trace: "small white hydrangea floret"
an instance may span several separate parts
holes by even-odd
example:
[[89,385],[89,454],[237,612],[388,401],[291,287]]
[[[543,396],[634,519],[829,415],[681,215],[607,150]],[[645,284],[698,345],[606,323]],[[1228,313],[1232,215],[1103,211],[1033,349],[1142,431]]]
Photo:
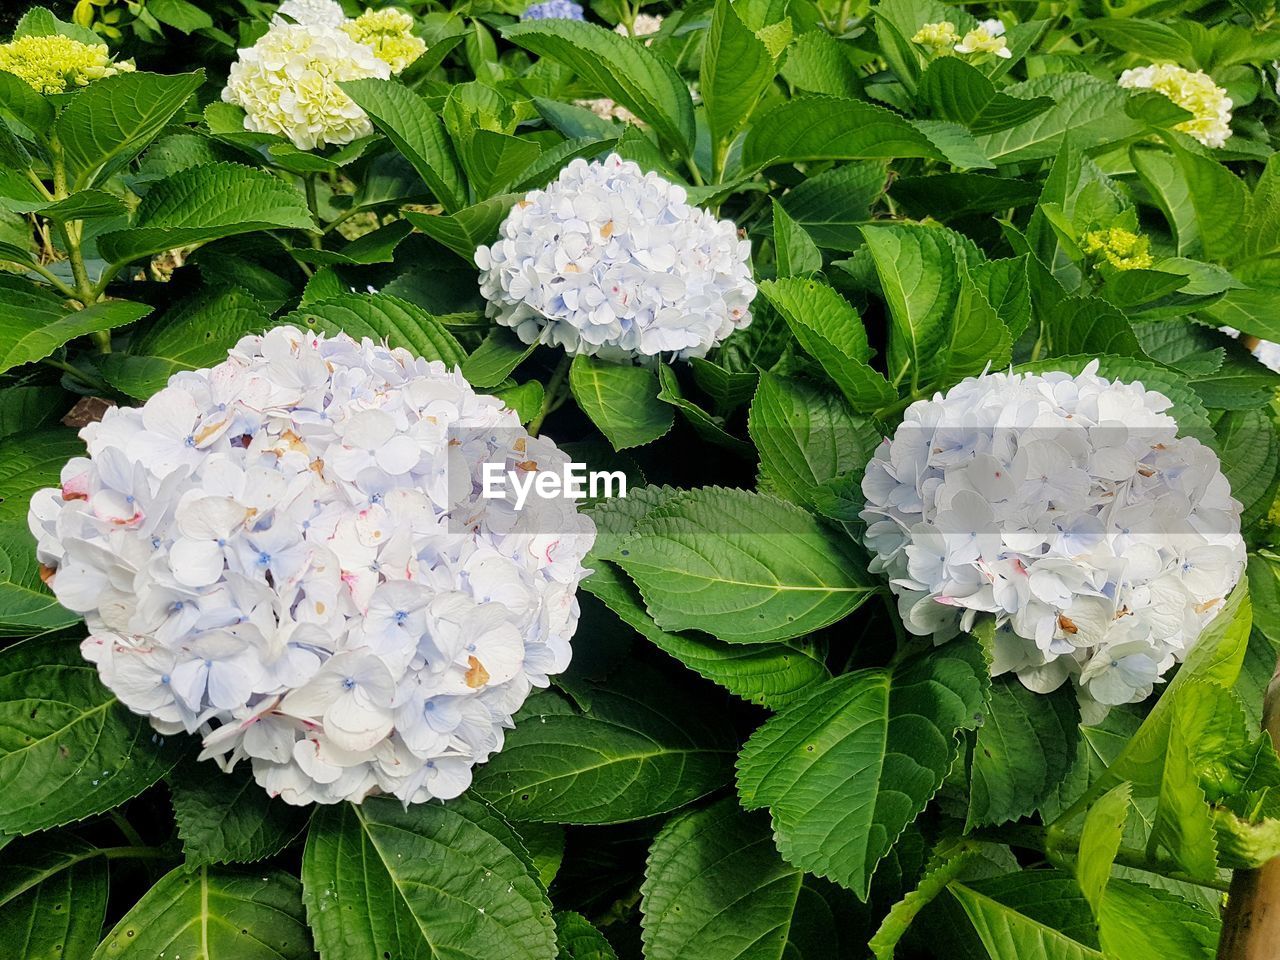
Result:
[[671,354],[680,357],[701,356],[732,333],[750,324],[749,306],[756,293],[749,264],[750,241],[739,238],[735,225],[687,202],[684,189],[613,154],[602,162],[572,161],[547,188],[531,192],[511,209],[493,246],[480,246],[475,253],[488,315],[516,332],[525,343],[541,342],[564,347],[569,353],[598,354],[617,358]]
[[1230,136],[1233,102],[1225,89],[1216,85],[1211,77],[1201,71],[1190,71],[1174,64],[1165,63],[1124,70],[1118,81],[1120,86],[1129,89],[1150,89],[1162,94],[1192,114],[1192,118],[1178,124],[1173,128],[1191,136],[1207,147],[1222,148]]
[[347,19],[341,5],[335,0],[283,0],[272,19],[273,25],[291,22],[299,24],[335,27],[342,25]]
[[1003,23],[996,19],[981,21],[977,27],[967,32],[961,40],[954,47],[955,52],[963,54],[991,54],[1003,59],[1009,59],[1013,56],[1004,37],[1005,29]]
[[911,405],[893,438],[883,441],[864,474],[866,542],[874,554],[871,570],[887,574],[908,631],[942,640],[971,627],[981,612],[997,618],[993,675],[1013,671],[1029,689],[1047,693],[1071,678],[1087,706],[1142,701],[1172,666],[1182,660],[1242,574],[1245,558],[1238,504],[1214,452],[1193,437],[1179,437],[1169,398],[1142,385],[1100,378],[1095,360],[1078,375],[998,373],[967,379],[944,394]]
[[203,736],[204,752],[228,768],[248,757],[258,784],[291,803],[358,801],[372,793],[393,794],[406,803],[456,796],[468,787],[473,767],[502,747],[504,730],[531,690],[566,668],[579,611],[575,594],[595,528],[572,501],[533,496],[517,511],[513,499],[483,498],[484,464],[501,463],[503,471],[562,471],[569,460],[549,439],[530,437],[499,400],[476,393],[459,372],[383,345],[280,328],[241,340],[223,364],[177,375],[141,408],[115,408],[82,431],[89,453],[66,464],[59,487],[37,492],[28,517],[51,588],[63,605],[83,615],[90,632],[81,649],[119,700],[167,734],[185,730]]
[[222,100],[242,106],[246,114],[244,123],[247,130],[285,136],[299,149],[310,150],[325,144],[345,144],[374,132],[368,116],[339,88],[339,81],[372,78],[388,79],[392,68],[364,44],[355,41],[340,28],[316,24],[279,24],[273,26],[250,48],[239,50],[239,58],[231,67]]

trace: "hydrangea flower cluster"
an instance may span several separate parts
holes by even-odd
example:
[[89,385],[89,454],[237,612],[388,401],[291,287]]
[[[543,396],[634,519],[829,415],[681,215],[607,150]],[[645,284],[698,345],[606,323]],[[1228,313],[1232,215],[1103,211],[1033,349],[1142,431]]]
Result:
[[1192,114],[1192,118],[1176,125],[1174,129],[1185,132],[1209,148],[1221,148],[1231,135],[1232,101],[1225,89],[1216,85],[1211,77],[1201,71],[1189,71],[1177,65],[1165,63],[1124,70],[1118,81],[1120,86],[1129,89],[1150,89],[1163,95]]
[[259,785],[291,803],[358,801],[373,792],[393,794],[407,803],[456,796],[469,785],[472,767],[502,747],[504,729],[531,690],[568,666],[578,611],[575,593],[595,528],[572,501],[533,497],[517,512],[510,500],[481,498],[483,463],[517,471],[562,470],[569,459],[547,439],[530,437],[496,398],[477,394],[458,372],[382,345],[279,328],[240,341],[223,364],[177,375],[140,409],[114,409],[82,431],[89,453],[66,464],[60,486],[34,495],[28,520],[59,602],[84,616],[91,633],[81,649],[120,700],[163,732],[200,732],[204,753],[228,767],[248,757]]
[[113,62],[106,44],[89,44],[61,35],[32,36],[27,35],[0,45],[0,70],[16,75],[41,94],[61,94],[71,87],[87,85],[91,81],[136,69],[132,61]]
[[583,7],[572,0],[544,0],[544,2],[532,4],[519,16],[522,21],[530,21],[554,19],[576,20],[581,21],[585,19]]
[[303,151],[327,144],[345,144],[374,132],[368,116],[341,89],[338,82],[372,77],[387,79],[392,74],[388,64],[376,56],[370,47],[355,41],[339,28],[314,24],[276,24],[250,48],[239,50],[239,58],[231,67],[222,99],[244,108],[246,130],[282,135]]
[[680,357],[701,356],[727,336],[751,323],[750,304],[756,293],[749,264],[750,242],[739,238],[735,224],[687,203],[684,189],[613,154],[602,162],[572,161],[547,188],[531,192],[514,206],[502,225],[496,243],[476,249],[482,295],[488,300],[487,315],[515,331],[525,343],[541,342],[564,347],[569,353],[600,354],[618,359],[671,353]]
[[283,0],[272,19],[272,24],[295,23],[310,26],[340,27],[348,20],[340,4],[334,0]]
[[929,48],[934,55],[967,54],[989,54],[1005,59],[1011,59],[1012,53],[1008,47],[1003,23],[997,19],[982,20],[975,28],[961,37],[955,24],[949,21],[924,24],[912,37],[912,42]]
[[352,39],[371,48],[376,56],[388,63],[393,74],[397,75],[418,59],[427,49],[427,43],[413,33],[414,20],[411,15],[395,8],[385,8],[376,10],[367,10],[358,17],[343,23],[342,28]]
[[1149,238],[1124,228],[1114,226],[1103,230],[1086,231],[1081,238],[1081,249],[1087,255],[1109,264],[1118,271],[1150,268],[1154,261],[1149,249]]
[[[633,21],[630,35],[625,25],[621,23],[615,26],[615,32],[623,36],[648,37],[659,32],[663,23],[663,17],[659,15],[654,15],[642,13],[637,13]],[[644,44],[650,45],[652,41],[647,39]]]
[[1242,573],[1245,559],[1240,512],[1215,453],[1192,437],[1178,437],[1168,398],[1139,384],[1100,378],[1095,360],[1079,374],[992,374],[965,380],[944,394],[911,405],[895,435],[880,446],[864,474],[866,542],[875,555],[870,569],[888,574],[907,630],[941,640],[972,627],[978,612],[993,613],[997,621],[993,675],[1013,671],[1028,688],[1044,693],[1072,678],[1086,707],[1141,701],[1172,666],[1182,660]]

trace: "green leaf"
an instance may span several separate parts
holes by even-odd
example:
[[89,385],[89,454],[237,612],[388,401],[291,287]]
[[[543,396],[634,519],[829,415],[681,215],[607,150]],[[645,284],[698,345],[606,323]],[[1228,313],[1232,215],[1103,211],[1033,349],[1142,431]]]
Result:
[[710,487],[684,492],[662,504],[638,524],[633,535],[604,558],[617,562],[638,585],[649,612],[661,628],[672,630],[698,629],[731,643],[754,643],[798,637],[833,623],[861,605],[876,589],[850,542],[827,529],[803,509],[772,497],[739,490]]
[[[60,605],[42,581],[40,567],[35,556],[35,543],[24,518],[0,523],[0,637],[17,635],[28,636],[72,625],[80,619],[79,615],[67,610]],[[25,514],[25,502],[18,501]]]
[[298,880],[280,870],[256,868],[251,873],[203,866],[190,871],[182,865],[159,879],[112,929],[93,956],[93,960],[152,960],[161,956],[197,958],[201,960],[310,960],[315,956],[304,920]]
[[329,334],[345,333],[357,339],[368,337],[376,341],[386,340],[391,347],[407,349],[416,356],[444,362],[450,368],[461,365],[467,356],[456,340],[433,316],[414,304],[385,293],[367,294],[351,293],[307,304],[284,317],[278,322],[296,326],[302,329],[316,329]]
[[64,36],[89,45],[103,45],[103,39],[90,29],[77,24],[63,21],[47,8],[39,6],[31,6],[22,16],[14,30],[14,39],[26,36]]
[[530,169],[541,155],[541,149],[535,141],[479,128],[467,141],[461,152],[475,196],[482,199],[508,189]]
[[787,101],[764,114],[754,122],[743,143],[742,160],[744,169],[753,170],[772,165],[807,160],[830,160],[908,158],[946,159],[928,137],[909,122],[891,111],[865,101],[834,97],[810,96]]
[[1106,956],[1130,960],[1214,960],[1222,925],[1219,917],[1168,892],[1115,878],[1107,886],[1099,917],[1100,941]]
[[1007,676],[993,681],[983,724],[979,728],[973,753],[967,827],[1002,823],[1031,814],[1060,783],[1075,758],[1075,748],[1079,735],[1079,711],[1074,693],[1067,685],[1047,695],[1030,691],[1014,677]]
[[478,246],[492,242],[497,236],[499,228],[515,203],[523,199],[522,195],[504,194],[489,198],[448,215],[431,215],[408,210],[405,215],[419,230],[456,253],[470,265],[474,267],[474,254]]
[[962,906],[992,960],[1025,960],[1033,957],[1039,960],[1103,960],[1103,953],[1085,945],[1047,924],[1017,911],[967,885],[954,883],[948,888]]
[[676,408],[699,436],[707,442],[731,451],[743,457],[750,457],[752,453],[750,445],[728,432],[719,420],[693,402],[684,397],[678,378],[670,366],[661,363],[657,369],[660,387],[658,399]]
[[66,393],[54,384],[34,386],[18,386],[0,390],[0,439],[19,433],[38,429],[55,423],[65,411],[68,402]]
[[772,490],[788,500],[810,509],[815,508],[827,483],[854,473],[859,475],[881,439],[880,432],[872,422],[852,415],[846,405],[838,398],[798,381],[782,379],[765,371],[751,406],[748,428],[760,456],[762,474]]
[[666,434],[671,428],[673,421],[673,409],[657,398],[660,387],[655,371],[647,368],[620,364],[579,354],[573,359],[569,375],[570,388],[578,405],[617,450],[644,445]]
[[1232,494],[1243,505],[1242,526],[1246,528],[1267,514],[1274,498],[1273,487],[1280,464],[1280,447],[1275,428],[1263,405],[1264,401],[1252,409],[1231,411],[1221,416],[1214,426],[1223,471],[1230,483]]
[[1144,354],[1127,318],[1108,302],[1094,297],[1070,297],[1054,305],[1046,331],[1052,353],[1067,355],[1116,355],[1142,358]]
[[130,353],[111,353],[96,359],[99,367],[112,385],[131,396],[143,401],[164,387],[171,376],[179,372],[211,367],[226,359],[227,352],[244,336],[263,332],[271,323],[267,310],[239,287],[207,288],[173,306],[132,342]]
[[884,192],[888,180],[887,167],[883,162],[862,162],[842,165],[812,176],[784,194],[778,202],[798,225],[804,229],[821,248],[852,251],[861,245],[861,236],[856,226],[872,219],[871,207]]
[[1041,76],[1004,88],[1004,94],[1026,100],[1042,97],[1053,99],[1055,105],[1044,113],[1010,128],[980,137],[978,142],[986,156],[999,165],[1047,158],[1056,155],[1065,139],[1090,145],[1090,149],[1121,141],[1142,132],[1143,126],[1124,112],[1130,94],[1113,81],[1104,81],[1081,71]]
[[555,914],[557,941],[559,948],[558,960],[617,960],[617,955],[608,941],[595,927],[580,914],[572,911],[562,911]]
[[23,133],[22,127],[33,133],[45,134],[54,121],[55,113],[52,103],[33,89],[26,81],[7,71],[0,71],[0,119],[8,119],[16,122],[19,126],[19,133]]
[[345,804],[317,808],[309,834],[302,864],[303,896],[316,945],[323,960],[410,956],[430,960],[496,957],[513,960],[555,960],[556,948],[550,902],[530,867],[517,836],[487,805],[463,797],[443,805],[432,803],[405,808],[395,799],[374,797],[359,805]]
[[206,762],[187,762],[168,778],[178,833],[182,840],[184,857],[188,865],[257,861],[276,854],[298,836],[306,826],[310,812],[270,796],[245,769],[225,775]]
[[396,248],[412,232],[413,227],[407,220],[396,219],[367,233],[344,245],[341,250],[318,249],[307,247],[296,248],[293,252],[296,259],[309,263],[323,265],[367,265],[393,262]]
[[773,235],[778,278],[785,278],[811,275],[821,271],[823,264],[822,254],[811,237],[786,211],[778,201],[773,200]]
[[955,641],[894,667],[860,670],[840,676],[815,690],[808,698],[776,714],[750,737],[738,760],[738,792],[747,810],[769,806],[779,850],[790,863],[848,887],[865,901],[876,865],[937,791],[958,753],[957,730],[974,728],[982,710],[987,668],[974,641]]
[[1250,195],[1243,182],[1218,162],[1171,144],[1170,152],[1136,145],[1130,154],[1138,174],[1165,216],[1175,236],[1177,254],[1225,263],[1242,250],[1246,234],[1240,227],[1249,220]]
[[761,97],[771,84],[776,74],[775,58],[756,32],[744,23],[736,5],[727,0],[716,0],[703,51],[700,74],[700,88],[713,145],[728,145],[750,117]]
[[483,389],[495,386],[506,380],[521,362],[529,357],[536,348],[537,344],[524,344],[509,328],[495,327],[462,364],[462,373],[474,387]]
[[11,275],[0,273],[0,298],[6,309],[0,319],[0,373],[46,358],[60,347],[76,338],[126,325],[140,319],[152,311],[148,305],[119,300],[104,301],[81,310],[70,310],[61,298],[49,289]]
[[181,31],[186,34],[213,26],[212,16],[186,0],[148,0],[146,11],[160,21]]
[[1189,68],[1199,67],[1192,44],[1173,27],[1153,20],[1137,19],[1106,18],[1079,23],[1081,28],[1099,37],[1106,43],[1122,51],[1137,54],[1156,62],[1168,62],[1182,64]]
[[114,217],[127,215],[128,209],[123,200],[113,194],[94,189],[80,191],[58,201],[47,201],[42,198],[28,201],[0,198],[0,207],[19,213],[38,214],[43,217],[61,222],[94,218]]
[[1122,843],[1124,829],[1131,805],[1131,786],[1127,783],[1122,783],[1102,796],[1088,811],[1080,836],[1076,866],[1077,881],[1083,894],[1096,914],[1100,912],[1115,857]]
[[106,233],[97,240],[101,256],[112,263],[125,263],[175,248],[259,230],[281,228],[308,230],[317,229],[300,189],[265,171],[231,163],[213,163],[185,169],[152,186],[139,206],[131,228]]
[[95,847],[69,835],[54,834],[8,844],[0,861],[5,881],[0,887],[0,941],[13,956],[29,960],[89,960],[99,939],[107,907],[108,879],[105,861],[95,857]]
[[930,107],[936,117],[961,124],[976,134],[991,133],[1023,123],[1053,107],[1055,102],[1048,96],[1019,98],[997,91],[994,85],[980,70],[956,57],[941,57],[931,62],[920,78],[917,96]]
[[788,48],[780,73],[794,88],[803,92],[851,98],[859,96],[861,88],[857,72],[845,52],[847,48],[824,30],[814,29],[799,34]]
[[[793,956],[793,924],[802,925],[807,918],[796,916],[804,889],[804,873],[782,860],[774,846],[767,818],[744,814],[732,796],[703,809],[684,813],[671,819],[652,841],[642,893],[644,954],[647,960],[750,960]],[[834,929],[805,930],[805,934],[834,943],[837,937]]]
[[637,820],[671,811],[726,784],[731,774],[734,741],[726,719],[667,679],[634,666],[625,677],[617,676],[606,685],[590,688],[590,709],[569,709],[553,694],[544,694],[529,702],[505,740],[504,749],[476,771],[474,791],[512,819],[571,824],[608,824]]
[[693,108],[687,85],[670,62],[643,45],[598,26],[580,21],[542,20],[515,24],[502,29],[504,38],[543,57],[549,57],[567,66],[599,92],[627,108],[651,125],[661,137],[685,151],[692,149],[695,131]]
[[26,833],[80,820],[113,808],[150,786],[172,769],[179,756],[176,742],[162,743],[144,718],[130,712],[99,682],[96,667],[82,658],[77,640],[32,639],[0,651],[0,832]]
[[70,458],[85,455],[85,444],[74,431],[58,427],[53,429],[20,434],[0,441],[0,523],[25,522],[31,497],[39,488],[59,485],[60,471]]
[[123,168],[157,136],[203,83],[204,71],[198,71],[170,76],[140,72],[121,73],[94,82],[77,94],[57,118],[53,128],[63,148],[69,181],[79,190],[102,181]]

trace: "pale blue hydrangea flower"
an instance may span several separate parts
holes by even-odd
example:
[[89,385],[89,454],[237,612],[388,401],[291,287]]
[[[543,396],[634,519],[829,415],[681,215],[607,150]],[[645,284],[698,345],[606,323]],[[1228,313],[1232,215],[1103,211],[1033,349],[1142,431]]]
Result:
[[520,19],[524,21],[530,21],[554,19],[575,20],[581,21],[585,19],[583,7],[572,0],[545,0],[545,2],[532,4],[525,10]]

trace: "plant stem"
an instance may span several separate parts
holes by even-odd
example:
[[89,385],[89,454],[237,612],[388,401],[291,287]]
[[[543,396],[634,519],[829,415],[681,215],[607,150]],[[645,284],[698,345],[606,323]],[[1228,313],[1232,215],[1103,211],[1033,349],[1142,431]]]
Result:
[[109,393],[112,388],[102,380],[95,378],[64,360],[53,357],[44,358],[41,362],[48,366],[52,367],[61,371],[84,386],[95,391]]
[[559,362],[547,384],[544,394],[542,407],[539,413],[529,424],[528,431],[530,435],[536,437],[546,417],[563,402],[564,398],[560,394],[565,385],[565,381],[570,368],[571,360],[570,356],[566,353]]
[[98,848],[86,856],[102,856],[107,859],[169,859],[172,855],[158,847],[144,846],[127,846],[124,847]]
[[[320,222],[316,174],[309,174],[304,177],[306,200],[310,211],[317,224]],[[308,234],[311,246],[316,249],[320,249],[322,245],[322,234],[313,232]]]
[[147,845],[138,832],[123,814],[118,810],[113,810],[108,813],[110,818],[133,848],[145,848]]
[[65,296],[71,299],[78,299],[76,292],[62,280],[42,265],[38,263],[14,260],[9,258],[0,257],[0,262],[11,263],[24,269],[29,270],[39,275]]

